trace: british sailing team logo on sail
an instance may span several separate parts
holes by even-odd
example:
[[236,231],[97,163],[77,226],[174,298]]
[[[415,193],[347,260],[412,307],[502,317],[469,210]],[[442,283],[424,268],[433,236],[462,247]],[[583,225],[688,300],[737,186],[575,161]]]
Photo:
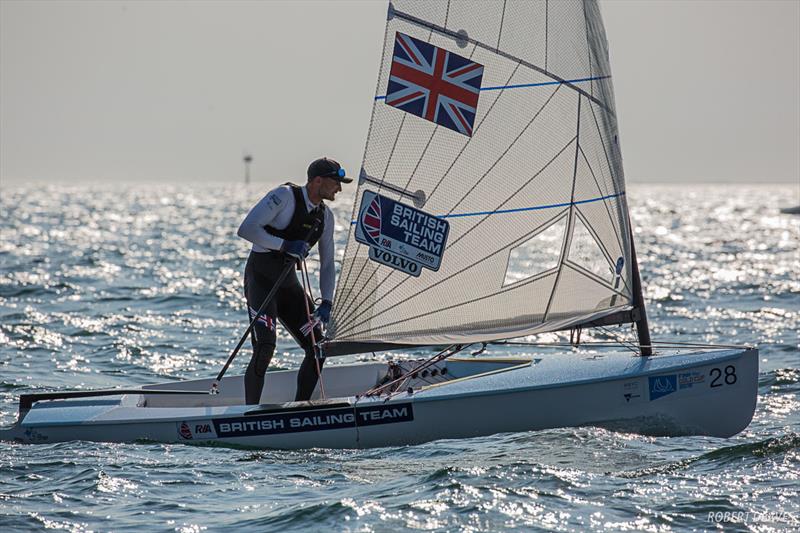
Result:
[[417,277],[421,274],[422,267],[435,271],[439,270],[449,231],[449,223],[437,217],[370,191],[364,191],[358,217],[356,223],[355,240],[369,246],[369,256],[371,260]]

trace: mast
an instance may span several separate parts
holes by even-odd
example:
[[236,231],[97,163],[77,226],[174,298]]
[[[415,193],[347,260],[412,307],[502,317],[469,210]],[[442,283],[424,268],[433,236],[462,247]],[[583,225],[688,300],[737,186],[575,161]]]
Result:
[[631,230],[630,234],[631,238],[632,282],[634,313],[638,315],[638,319],[635,321],[639,340],[641,355],[646,356],[652,355],[652,351],[651,340],[647,318],[638,264],[635,249],[633,230],[631,225]]

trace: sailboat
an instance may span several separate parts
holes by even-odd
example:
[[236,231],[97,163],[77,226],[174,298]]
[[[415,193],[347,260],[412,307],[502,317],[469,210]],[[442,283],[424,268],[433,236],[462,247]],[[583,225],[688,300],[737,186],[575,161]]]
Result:
[[[260,405],[245,405],[242,376],[153,384],[142,388],[22,394],[17,424],[0,432],[0,439],[34,443],[79,440],[124,442],[147,441],[271,448],[358,448],[414,444],[428,441],[572,426],[594,426],[649,435],[733,436],[750,424],[757,400],[758,351],[753,347],[656,344],[651,341],[628,208],[606,36],[596,0],[517,2],[484,0],[480,2],[393,0],[389,5],[380,73],[331,323],[320,346],[326,357],[396,350],[433,355],[327,366],[311,402],[292,402],[297,371],[269,372]],[[634,324],[639,342],[609,350],[577,350],[570,346],[538,356],[496,357],[481,355],[498,343],[526,342],[538,334],[570,331],[575,345],[584,329]]]

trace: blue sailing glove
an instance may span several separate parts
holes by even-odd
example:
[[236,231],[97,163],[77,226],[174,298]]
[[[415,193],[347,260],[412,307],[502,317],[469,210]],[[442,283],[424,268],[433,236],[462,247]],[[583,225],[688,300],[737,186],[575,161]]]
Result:
[[302,240],[296,240],[292,241],[285,241],[281,247],[281,251],[289,256],[293,257],[299,261],[307,257],[309,250],[309,246],[307,242]]
[[315,317],[318,317],[326,326],[330,319],[331,312],[332,306],[332,302],[328,300],[323,300],[323,301],[314,313]]

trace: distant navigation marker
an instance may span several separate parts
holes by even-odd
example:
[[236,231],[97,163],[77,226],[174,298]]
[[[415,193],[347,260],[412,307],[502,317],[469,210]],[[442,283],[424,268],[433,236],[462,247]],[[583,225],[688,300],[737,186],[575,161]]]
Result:
[[250,154],[245,154],[243,158],[243,159],[245,166],[245,184],[249,186],[250,180],[250,163],[252,162],[253,158]]

